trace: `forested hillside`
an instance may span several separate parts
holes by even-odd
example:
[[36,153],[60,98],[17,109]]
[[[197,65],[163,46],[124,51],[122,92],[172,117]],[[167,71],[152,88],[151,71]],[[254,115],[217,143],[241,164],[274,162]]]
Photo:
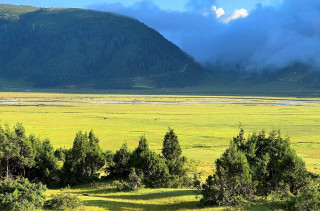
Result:
[[7,79],[20,79],[31,83],[36,87],[50,88],[76,86],[98,88],[131,88],[137,83],[146,83],[155,87],[183,87],[197,84],[201,80],[202,67],[189,56],[172,43],[165,39],[162,35],[135,19],[111,13],[107,13],[78,9],[46,9],[20,6],[0,5],[0,77]]

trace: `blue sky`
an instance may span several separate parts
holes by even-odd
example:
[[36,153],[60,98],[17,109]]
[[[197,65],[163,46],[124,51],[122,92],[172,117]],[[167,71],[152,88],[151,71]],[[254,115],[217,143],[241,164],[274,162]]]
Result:
[[[120,3],[124,5],[129,6],[142,0],[0,0],[0,3],[9,4],[25,5],[29,5],[43,7],[68,7],[85,8],[89,5],[94,4],[103,4]],[[216,2],[215,5],[224,8],[225,12],[230,12],[236,9],[244,8],[250,11],[250,10],[254,9],[256,4],[269,5],[276,5],[282,2],[282,0],[218,0],[214,1],[208,0],[206,1]],[[165,10],[172,10],[183,11],[188,9],[186,6],[189,0],[153,0],[153,2],[161,8]]]

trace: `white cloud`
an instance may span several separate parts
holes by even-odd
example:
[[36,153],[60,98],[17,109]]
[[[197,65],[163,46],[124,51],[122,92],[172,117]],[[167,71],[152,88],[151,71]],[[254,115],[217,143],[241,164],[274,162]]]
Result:
[[223,22],[225,23],[229,23],[231,21],[241,18],[246,18],[249,14],[247,10],[245,9],[236,9],[232,14],[224,16],[222,19]]
[[221,16],[225,14],[225,12],[223,8],[217,8],[216,6],[212,6],[212,8],[211,8],[214,13],[216,16],[216,18],[220,18]]

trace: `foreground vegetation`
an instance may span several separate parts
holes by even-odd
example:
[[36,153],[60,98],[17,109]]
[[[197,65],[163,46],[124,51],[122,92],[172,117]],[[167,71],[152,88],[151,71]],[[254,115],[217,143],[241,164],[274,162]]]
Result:
[[[18,167],[9,168],[13,175],[28,176],[32,182],[40,181],[50,187],[70,184],[71,188],[60,189],[54,190],[50,189],[45,192],[45,205],[53,207],[65,206],[66,202],[60,199],[67,198],[79,205],[83,202],[84,210],[101,209],[140,209],[145,210],[156,209],[160,210],[181,209],[212,209],[199,207],[202,196],[201,191],[182,183],[172,183],[159,189],[150,185],[143,178],[135,177],[142,174],[143,170],[133,166],[128,167],[127,177],[118,177],[101,181],[95,181],[96,175],[105,176],[110,174],[110,161],[116,151],[126,151],[131,155],[137,148],[139,137],[144,134],[150,151],[157,158],[162,153],[163,143],[163,134],[169,126],[175,128],[181,144],[181,157],[188,156],[187,162],[183,166],[189,171],[186,175],[194,181],[193,173],[198,172],[202,177],[195,177],[200,181],[205,182],[209,175],[216,175],[215,162],[226,149],[230,151],[229,143],[230,137],[235,136],[240,121],[251,135],[257,128],[264,128],[267,132],[277,128],[282,128],[282,133],[291,135],[291,149],[297,150],[297,156],[302,157],[306,164],[306,171],[319,172],[319,118],[320,112],[319,99],[311,99],[256,97],[164,96],[94,95],[80,95],[25,93],[0,93],[0,103],[1,121],[12,124],[21,121],[29,132],[35,132],[36,136],[26,136],[22,139],[28,139],[28,143],[19,149],[24,149],[30,144],[35,157],[28,157],[28,150],[23,150],[28,159],[14,160]],[[239,202],[248,209],[256,210],[277,209],[290,206],[296,209],[306,209],[318,204],[312,202],[319,200],[318,189],[318,183],[307,177],[304,188],[300,189],[298,194],[283,194],[277,190],[287,190],[285,185],[279,185],[280,189],[274,190],[264,195],[259,192],[251,191],[255,196],[250,199],[245,198]],[[72,172],[65,172],[72,180],[60,180],[57,173],[64,169],[64,164],[68,155],[65,150],[73,148],[75,133],[79,140],[87,140],[86,145],[92,145],[93,152],[99,152],[95,158],[99,158],[103,153],[105,157],[105,165],[99,170],[102,165],[97,162],[96,167],[85,169],[85,178],[79,178],[72,176]],[[89,132],[92,128],[99,137],[99,150],[95,150],[95,144],[89,144],[98,138],[89,133],[76,133],[80,128]],[[4,131],[11,131],[8,137],[15,137],[14,133],[23,134],[23,129],[17,124],[15,130],[6,130],[3,124]],[[255,181],[256,174],[248,177],[252,179],[253,190],[259,189]],[[2,175],[6,178],[6,161],[2,165]],[[228,206],[232,204],[219,202],[210,204]],[[261,163],[267,162],[267,156],[263,156]],[[247,157],[249,168],[252,173],[251,163]],[[26,202],[15,206],[28,206]],[[239,152],[241,157],[246,156],[244,152]],[[164,187],[178,187],[178,189],[169,189]],[[134,179],[128,181],[129,175]],[[21,138],[16,141],[22,144]],[[72,158],[69,163],[75,163]],[[90,170],[96,168],[92,174]],[[50,143],[46,138],[50,137]],[[141,146],[144,146],[142,138]],[[302,170],[304,165],[300,165]]]
[[[177,137],[173,130],[169,129],[164,138],[163,144],[162,155],[159,155],[149,149],[147,141],[145,137],[141,137],[138,147],[131,153],[125,144],[114,154],[109,151],[103,153],[99,145],[99,139],[95,136],[93,132],[87,133],[78,132],[75,138],[71,149],[61,149],[54,150],[49,140],[42,140],[38,139],[33,135],[27,136],[24,127],[18,122],[12,129],[7,125],[0,127],[0,179],[4,178],[0,183],[0,208],[15,210],[32,210],[44,207],[44,196],[43,192],[46,188],[41,184],[43,183],[51,187],[59,185],[61,187],[98,181],[100,177],[99,171],[104,170],[106,174],[105,178],[110,179],[122,179],[114,181],[118,191],[128,191],[135,190],[142,187],[159,188],[167,188],[190,187],[195,183],[187,174],[187,170],[184,166],[186,162],[186,158],[181,156],[182,151]],[[55,209],[61,209],[76,208],[82,204],[80,200],[69,195],[63,194],[53,195],[47,203],[47,207]],[[58,168],[58,159],[63,162],[62,168]],[[29,181],[35,182],[33,185]]]
[[291,148],[289,138],[282,138],[280,131],[273,131],[267,136],[263,130],[261,133],[249,136],[247,140],[244,137],[244,132],[241,128],[239,135],[232,140],[229,147],[224,153],[216,162],[216,168],[215,173],[207,178],[206,182],[203,186],[203,197],[200,202],[204,205],[219,206],[236,206],[259,202],[279,202],[279,208],[291,210],[318,210],[320,206],[319,198],[320,194],[318,184],[320,180],[319,175],[307,171],[303,160],[297,156],[296,152]]
[[[47,187],[42,185],[66,187],[66,191],[70,189],[70,185],[93,184],[98,181],[108,184],[112,181],[113,187],[117,192],[128,191],[136,191],[143,187],[152,188],[196,188],[200,190],[202,195],[200,202],[195,205],[198,207],[215,206],[213,207],[230,206],[240,207],[271,203],[271,209],[304,210],[318,210],[320,206],[320,200],[319,175],[307,171],[304,162],[291,147],[289,138],[282,138],[280,131],[271,131],[268,137],[263,130],[259,135],[255,133],[245,139],[242,127],[238,136],[233,138],[228,148],[215,163],[216,167],[213,175],[209,175],[203,184],[200,172],[194,172],[194,178],[190,177],[191,170],[186,167],[187,158],[182,156],[182,151],[176,134],[172,128],[164,135],[161,155],[150,150],[146,138],[142,136],[136,149],[131,152],[125,144],[113,154],[110,150],[103,153],[99,145],[99,140],[92,131],[88,133],[77,132],[71,149],[62,148],[54,150],[49,140],[39,140],[33,135],[27,136],[21,123],[17,123],[12,129],[7,125],[0,127],[0,179],[0,208],[11,210],[32,210],[41,208],[66,210],[78,208],[83,205],[83,201],[78,197],[66,192],[53,195],[46,202],[44,192]],[[104,170],[106,176],[100,178],[100,172]],[[58,167],[58,160],[62,161],[62,167]],[[200,191],[194,191],[191,195],[198,195]],[[82,195],[89,197],[87,192]]]

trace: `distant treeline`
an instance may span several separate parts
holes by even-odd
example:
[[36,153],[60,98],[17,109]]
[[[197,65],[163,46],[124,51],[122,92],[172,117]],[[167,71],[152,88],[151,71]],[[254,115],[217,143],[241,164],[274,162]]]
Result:
[[[43,192],[45,188],[42,183],[51,186],[65,186],[82,184],[99,180],[105,181],[112,180],[118,191],[130,191],[141,187],[158,188],[175,188],[184,187],[201,189],[203,196],[199,205],[204,206],[245,206],[249,204],[269,204],[271,209],[308,210],[318,210],[320,206],[320,182],[319,175],[307,171],[304,161],[298,157],[295,151],[291,148],[289,138],[282,138],[280,131],[273,131],[268,135],[263,131],[258,134],[254,133],[245,140],[243,128],[241,129],[239,135],[233,139],[223,155],[215,163],[217,168],[203,183],[198,173],[191,177],[186,166],[187,160],[182,154],[182,150],[174,130],[170,128],[164,137],[161,155],[149,149],[145,136],[141,137],[138,146],[134,151],[130,151],[125,143],[114,154],[110,151],[103,152],[99,145],[99,140],[92,131],[85,133],[79,131],[76,135],[71,149],[60,148],[55,150],[48,139],[41,140],[32,135],[26,137],[25,128],[19,123],[12,128],[6,125],[0,127],[0,174],[1,178],[0,187],[0,208],[30,206],[32,209],[42,207],[44,202]],[[29,188],[36,197],[30,198],[15,197],[15,186],[19,186],[18,191],[27,195]],[[56,196],[55,201],[56,202],[70,196]],[[77,199],[70,197],[78,207],[80,203]],[[106,175],[101,177],[102,171]],[[8,203],[8,198],[13,203]],[[1,188],[7,186],[12,188]]]

